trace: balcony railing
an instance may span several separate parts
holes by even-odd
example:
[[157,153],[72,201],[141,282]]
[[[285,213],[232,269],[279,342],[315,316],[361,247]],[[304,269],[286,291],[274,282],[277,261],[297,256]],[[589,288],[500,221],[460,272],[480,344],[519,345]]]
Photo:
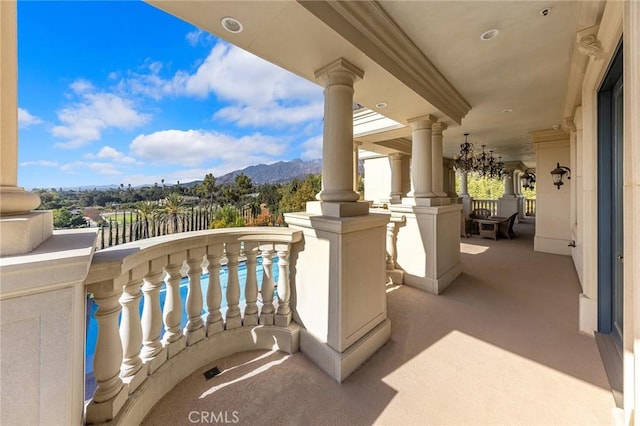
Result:
[[536,210],[536,200],[534,199],[526,199],[525,202],[525,216],[535,216]]
[[[292,253],[303,234],[286,228],[236,228],[184,233],[153,238],[108,248],[95,254],[86,282],[86,292],[92,294],[98,308],[95,315],[98,325],[98,333],[93,364],[96,388],[86,408],[86,423],[99,423],[115,419],[117,423],[138,424],[158,399],[194,371],[215,359],[237,352],[255,349],[279,349],[290,353],[298,350],[298,325],[292,321],[292,312],[289,305],[292,283],[290,276]],[[223,295],[219,279],[220,265],[226,261],[228,272],[227,291]],[[237,272],[242,248],[246,260],[247,278],[242,283]],[[185,300],[181,299],[179,285],[185,271],[188,278],[188,290]],[[256,267],[258,256],[262,257],[263,272],[262,285],[258,290]],[[274,282],[271,268],[274,257],[278,258],[279,282]],[[201,280],[204,269],[210,275],[205,295],[201,289]],[[165,306],[161,306],[159,294],[163,285],[166,289]],[[188,316],[185,328],[180,328],[183,306]],[[241,310],[240,302],[241,286],[243,286],[246,306]],[[220,308],[224,298],[227,308],[224,316]],[[258,291],[262,299],[258,303]]]
[[492,216],[497,216],[498,212],[498,200],[485,200],[473,199],[472,201],[471,210],[480,209],[488,209],[491,213]]

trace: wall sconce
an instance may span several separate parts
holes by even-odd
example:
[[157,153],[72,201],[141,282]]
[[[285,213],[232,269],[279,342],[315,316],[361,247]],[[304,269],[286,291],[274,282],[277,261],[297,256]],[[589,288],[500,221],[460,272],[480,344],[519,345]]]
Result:
[[521,178],[521,180],[523,188],[533,190],[535,186],[536,178],[535,174],[531,172],[527,169]]
[[563,176],[568,173],[567,179],[571,178],[570,173],[571,175],[571,171],[570,168],[564,166],[560,166],[557,162],[557,167],[553,170],[550,172],[552,176],[553,180],[553,184],[557,186],[557,187],[559,191],[560,186],[564,184],[563,181]]

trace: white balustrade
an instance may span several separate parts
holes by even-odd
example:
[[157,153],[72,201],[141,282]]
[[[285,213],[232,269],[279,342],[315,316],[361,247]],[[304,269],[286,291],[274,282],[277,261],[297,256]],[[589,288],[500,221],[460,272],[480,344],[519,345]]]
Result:
[[220,281],[220,262],[224,249],[222,244],[207,247],[207,253],[209,281],[207,292],[207,305],[208,313],[206,322],[207,324],[207,336],[211,336],[216,333],[220,332],[224,330],[224,325],[220,309],[221,301],[222,297]]
[[205,338],[206,332],[203,321],[201,316],[202,312],[203,302],[201,284],[202,263],[205,252],[205,248],[200,248],[193,250],[189,250],[187,262],[188,268],[188,279],[189,285],[186,300],[186,307],[188,318],[184,331],[186,338],[186,342],[189,346]]
[[[120,323],[119,332],[123,350],[123,357],[120,375],[124,382],[129,384],[129,392],[134,392],[146,375],[146,371],[141,371],[143,365],[140,356],[142,344],[142,328],[140,314],[140,307],[142,279],[132,277],[129,282],[125,285],[119,301],[122,307],[122,311]],[[130,271],[131,277],[134,271]],[[140,372],[145,374],[137,374]]]
[[260,324],[267,325],[274,325],[274,307],[273,303],[274,289],[273,271],[272,270],[274,252],[273,248],[273,244],[260,246],[260,249],[262,257],[263,277],[261,289],[262,302],[263,304],[260,316]]
[[[160,367],[177,359],[183,360],[195,352],[183,350],[188,346],[207,349],[211,339],[226,339],[225,334],[245,330],[255,339],[252,328],[259,325],[260,334],[272,328],[274,335],[260,344],[270,346],[284,335],[274,330],[292,327],[292,310],[290,306],[290,255],[292,244],[302,241],[302,233],[284,228],[240,228],[231,230],[212,230],[152,238],[108,248],[96,253],[86,283],[87,292],[92,293],[98,309],[95,315],[98,327],[93,369],[97,387],[86,409],[86,422],[101,423],[114,419],[120,412],[131,413],[123,408],[129,404],[150,404],[156,402],[138,398],[128,399],[128,395],[146,391],[149,387],[141,384],[170,370]],[[272,268],[274,255],[278,256],[278,294],[277,311],[274,305],[274,281]],[[261,290],[262,306],[258,303],[257,258],[262,255],[263,277]],[[220,280],[221,263],[225,257],[228,274],[227,288],[224,298]],[[241,283],[238,273],[241,249],[246,257],[247,278]],[[185,271],[188,279],[188,292],[183,301],[180,292],[180,284]],[[204,296],[201,282],[205,258],[209,282]],[[244,288],[246,306],[243,313],[240,309],[240,286]],[[163,284],[167,287],[163,307],[160,295]],[[181,328],[183,308],[187,315],[186,327]],[[201,366],[187,362],[188,373]],[[226,300],[227,311],[224,320],[221,309]],[[166,386],[167,381],[158,379],[155,386]],[[206,312],[203,318],[203,301],[206,297]],[[142,315],[139,308],[143,298]]]
[[258,290],[256,270],[258,250],[258,246],[256,242],[244,243],[244,248],[246,259],[246,264],[247,276],[245,284],[245,293],[246,307],[244,312],[243,325],[246,326],[253,326],[258,324],[258,309],[257,302]]
[[289,256],[289,245],[277,245],[277,250],[279,274],[277,291],[278,303],[277,313],[275,319],[275,325],[278,326],[284,327],[288,326],[291,321],[292,313],[289,305],[290,297]]
[[227,260],[228,279],[226,295],[227,299],[226,330],[240,327],[242,324],[241,313],[239,308],[240,292],[240,287],[238,274],[238,270],[240,251],[240,243],[227,243],[225,249]]
[[479,209],[486,209],[490,211],[492,216],[496,216],[498,213],[498,200],[485,200],[473,199],[471,207],[472,210]]
[[140,355],[144,364],[148,366],[147,374],[151,374],[165,362],[167,357],[166,349],[161,343],[163,324],[159,293],[163,283],[162,278],[164,271],[161,269],[150,272],[144,277],[143,282],[142,290],[144,297],[142,317],[143,348]]

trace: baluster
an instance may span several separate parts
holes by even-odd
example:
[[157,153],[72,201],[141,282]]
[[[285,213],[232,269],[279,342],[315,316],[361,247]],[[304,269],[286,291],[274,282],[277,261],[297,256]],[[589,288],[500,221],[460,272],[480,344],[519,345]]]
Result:
[[258,292],[256,271],[257,257],[257,243],[245,242],[244,245],[244,249],[246,257],[246,262],[247,276],[245,284],[245,292],[246,306],[244,314],[243,323],[244,326],[254,326],[258,324],[258,313],[257,300]]
[[162,315],[159,294],[163,282],[161,279],[164,272],[159,268],[154,268],[155,261],[151,261],[150,266],[151,272],[143,278],[143,283],[142,290],[144,297],[142,319],[143,347],[140,355],[145,365],[147,366],[149,376],[167,360],[167,352],[161,341],[162,329]]
[[187,341],[187,345],[192,345],[197,342],[204,339],[206,333],[202,317],[203,297],[202,299],[201,278],[203,257],[205,253],[205,248],[202,248],[189,250],[188,255],[187,264],[189,268],[188,273],[189,285],[186,300],[186,308],[188,316],[188,320],[184,330]]
[[394,221],[390,221],[387,225],[387,230],[386,253],[386,270],[394,270],[396,265],[395,264],[395,252],[396,228],[396,224]]
[[186,344],[180,325],[182,312],[180,293],[180,281],[182,276],[180,272],[183,263],[171,263],[165,267],[166,296],[163,313],[165,332],[163,339],[163,343],[168,351],[168,358],[171,358],[185,348]]
[[226,315],[226,328],[227,330],[240,327],[242,325],[242,321],[239,306],[240,290],[238,274],[239,255],[240,249],[240,243],[226,243],[226,251],[228,274],[228,279],[226,295],[228,309]]
[[206,322],[207,324],[207,337],[224,330],[224,325],[220,311],[221,298],[220,271],[220,259],[222,255],[223,249],[222,245],[214,245],[207,247],[207,253],[209,282],[207,292],[207,304],[208,314]]
[[140,307],[142,279],[137,277],[134,270],[129,272],[129,282],[125,285],[119,301],[123,309],[122,310],[119,332],[123,349],[123,357],[120,375],[124,382],[129,385],[129,394],[133,393],[146,377],[146,371],[141,367],[143,366],[140,354],[142,343],[142,330],[140,314]]
[[274,325],[274,308],[273,303],[274,285],[272,268],[273,258],[273,245],[271,244],[259,246],[262,254],[263,277],[261,291],[263,305],[261,310],[260,319],[260,324],[267,325]]
[[292,315],[291,310],[289,305],[290,295],[289,258],[290,248],[288,244],[276,245],[277,250],[279,274],[277,290],[278,304],[277,313],[275,319],[275,325],[281,327],[288,327],[291,321]]
[[91,286],[88,290],[94,293],[94,300],[98,307],[95,317],[97,321],[98,329],[97,341],[93,363],[93,368],[97,386],[92,399],[86,410],[86,423],[102,423],[114,418],[127,400],[128,394],[128,385],[124,384],[120,376],[120,369],[122,361],[123,352],[118,329],[118,319],[121,309],[119,299],[122,294],[122,289],[114,289],[114,281]]

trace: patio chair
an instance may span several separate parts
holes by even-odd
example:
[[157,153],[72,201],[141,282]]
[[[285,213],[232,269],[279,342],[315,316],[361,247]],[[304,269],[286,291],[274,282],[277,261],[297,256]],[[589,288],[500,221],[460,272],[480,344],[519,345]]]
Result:
[[513,230],[514,223],[518,213],[516,212],[504,221],[500,222],[499,227],[499,233],[509,239],[515,238],[517,236]]
[[488,219],[491,215],[491,211],[483,208],[475,209],[470,213],[468,220],[467,218],[465,228],[469,234],[479,234],[479,226],[477,222],[474,222],[474,219]]

